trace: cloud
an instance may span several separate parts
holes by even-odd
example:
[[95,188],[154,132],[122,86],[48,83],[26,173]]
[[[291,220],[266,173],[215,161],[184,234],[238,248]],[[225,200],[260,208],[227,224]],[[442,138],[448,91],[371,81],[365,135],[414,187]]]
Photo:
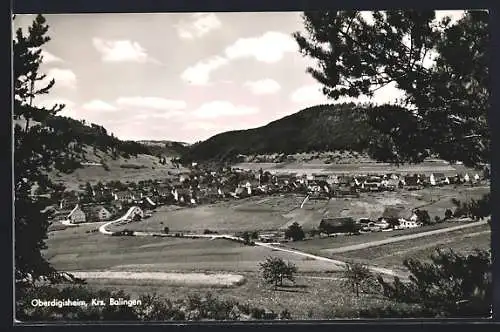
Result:
[[41,54],[43,57],[43,63],[47,64],[49,63],[53,63],[62,62],[64,61],[60,58],[45,50],[42,50]]
[[[52,68],[48,70],[46,80],[42,80],[44,81],[54,79],[55,81],[55,87],[65,87],[73,89],[76,88],[77,79],[75,73],[69,69]],[[46,83],[48,82],[43,82]]]
[[196,117],[201,118],[217,118],[227,116],[238,116],[254,114],[259,112],[259,108],[242,105],[235,105],[228,101],[212,101],[204,104],[191,113]]
[[147,53],[146,49],[142,47],[139,43],[129,40],[105,40],[98,38],[93,38],[92,41],[95,48],[101,55],[102,62],[129,62],[144,63],[148,62],[159,63],[159,61],[150,57]]
[[116,100],[116,102],[119,106],[137,108],[146,108],[160,110],[178,110],[186,108],[187,106],[186,102],[182,100],[176,100],[168,99],[157,97],[145,97],[137,96],[135,97],[121,97]]
[[219,129],[219,125],[217,123],[202,121],[187,121],[182,128],[184,130],[200,130],[211,131]]
[[182,23],[177,26],[177,31],[180,38],[185,39],[190,39],[199,38],[205,35],[211,31],[220,28],[222,24],[218,18],[214,13],[197,13],[192,15],[192,20],[189,22]]
[[248,81],[244,83],[244,86],[250,89],[252,93],[257,94],[255,95],[273,94],[278,92],[281,88],[281,87],[278,82],[272,79],[267,78],[265,79],[254,81]]
[[200,61],[193,66],[187,68],[181,75],[181,79],[191,84],[196,85],[204,85],[208,84],[209,80],[210,73],[215,70],[227,64],[229,62],[226,58],[219,56],[214,56],[204,61]]
[[116,111],[117,109],[116,107],[108,103],[101,100],[98,100],[94,99],[82,105],[82,109],[89,111]]
[[291,101],[298,104],[316,104],[328,102],[327,98],[322,92],[322,84],[312,84],[310,85],[302,86],[294,91],[290,96]]
[[233,44],[227,47],[225,51],[226,57],[230,59],[236,59],[252,57],[259,61],[269,63],[274,63],[280,61],[283,57],[285,53],[298,51],[298,47],[294,39],[290,35],[279,32],[269,31],[259,37],[245,38],[240,38]]

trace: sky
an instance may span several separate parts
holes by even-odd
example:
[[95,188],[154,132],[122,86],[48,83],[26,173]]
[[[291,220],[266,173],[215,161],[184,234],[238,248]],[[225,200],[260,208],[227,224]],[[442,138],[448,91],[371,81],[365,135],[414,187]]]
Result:
[[[306,71],[307,66],[315,66],[314,61],[301,55],[291,33],[304,30],[300,12],[240,12],[238,13],[56,14],[46,15],[51,40],[43,48],[44,62],[40,70],[57,81],[49,94],[36,98],[35,103],[50,107],[57,103],[64,103],[67,107],[58,114],[101,125],[120,139],[135,140],[171,140],[192,143],[206,139],[221,132],[258,127],[311,106],[320,104],[353,101],[357,102],[390,103],[403,96],[400,90],[391,85],[377,91],[372,99],[368,98],[329,100],[322,94],[321,87]],[[30,26],[35,15],[18,15],[14,21],[14,29]],[[456,21],[464,11],[438,11],[437,17],[449,16]]]

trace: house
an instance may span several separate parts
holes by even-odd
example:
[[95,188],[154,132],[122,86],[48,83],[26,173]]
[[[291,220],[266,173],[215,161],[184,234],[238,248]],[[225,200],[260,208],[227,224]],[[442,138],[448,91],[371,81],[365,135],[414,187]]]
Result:
[[86,221],[86,216],[85,214],[80,207],[78,203],[74,208],[68,215],[67,218],[72,224],[85,223]]
[[376,176],[372,176],[367,178],[364,184],[364,188],[369,191],[379,191],[383,190],[383,187],[382,180],[380,177]]
[[417,221],[413,220],[401,220],[399,224],[394,228],[399,229],[405,229],[421,227],[423,225]]
[[130,213],[128,217],[129,220],[133,220],[133,219],[138,217],[135,216],[139,216],[142,219],[144,217],[144,213],[142,209],[140,207],[136,206],[135,205],[132,209],[131,207]]
[[432,173],[429,177],[427,183],[428,183],[432,186],[440,186],[445,184],[449,184],[449,180],[447,178],[444,174],[445,173]]
[[399,179],[395,179],[391,177],[385,182],[385,187],[389,190],[393,191],[401,186],[400,180]]
[[109,220],[112,216],[113,215],[109,210],[102,206],[86,206],[82,207],[82,209],[85,214],[87,222],[93,222],[104,221]]
[[350,217],[338,217],[336,218],[323,218],[320,223],[318,229],[320,232],[328,234],[337,233],[353,233],[358,231],[361,229],[361,225],[358,223],[356,223],[354,219]]
[[317,181],[327,181],[329,177],[328,176],[327,174],[314,173],[313,175],[313,179]]
[[136,199],[135,198],[133,194],[131,192],[127,191],[118,191],[120,192],[115,192],[114,197],[114,199],[123,202],[131,202]]
[[69,197],[61,200],[59,205],[59,209],[64,210],[70,209],[71,208],[78,204],[78,198],[74,197],[69,198]]
[[408,220],[416,220],[416,215],[410,211],[407,210],[407,208],[399,206],[386,206],[382,215],[379,219],[380,222],[386,223],[393,226],[397,226],[401,221]]
[[354,184],[354,180],[353,177],[349,176],[341,176],[339,177],[338,178],[338,186],[341,187],[350,187]]
[[404,179],[404,184],[407,188],[409,190],[416,190],[420,188],[421,183],[419,177],[416,175],[412,175],[410,176],[405,176]]

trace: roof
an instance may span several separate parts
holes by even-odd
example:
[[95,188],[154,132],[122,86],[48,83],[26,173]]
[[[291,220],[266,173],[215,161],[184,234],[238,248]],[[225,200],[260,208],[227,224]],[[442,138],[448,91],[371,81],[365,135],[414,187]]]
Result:
[[82,209],[86,215],[96,215],[103,209],[107,210],[109,212],[104,206],[86,206],[82,208]]
[[75,206],[68,215],[69,218],[71,215],[79,210],[81,210],[81,208],[79,204],[76,204]]
[[339,226],[343,225],[347,223],[353,223],[354,221],[355,220],[351,217],[337,217],[333,218],[327,217],[329,218],[323,218],[321,221],[321,223],[326,224],[332,226]]
[[406,207],[398,206],[386,206],[382,215],[382,218],[401,219],[401,218],[405,219],[410,217],[411,215],[411,211],[409,211]]

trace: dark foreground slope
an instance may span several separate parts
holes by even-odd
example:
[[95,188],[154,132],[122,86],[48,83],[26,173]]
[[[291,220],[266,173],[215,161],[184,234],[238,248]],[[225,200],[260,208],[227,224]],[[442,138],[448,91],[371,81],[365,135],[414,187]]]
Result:
[[228,161],[240,154],[293,153],[316,151],[341,150],[364,151],[367,147],[370,137],[375,133],[368,123],[366,107],[353,104],[338,104],[336,105],[320,105],[305,109],[299,112],[270,123],[265,126],[253,129],[225,132],[212,137],[207,140],[194,145],[183,155],[183,162],[195,161],[221,160]]

